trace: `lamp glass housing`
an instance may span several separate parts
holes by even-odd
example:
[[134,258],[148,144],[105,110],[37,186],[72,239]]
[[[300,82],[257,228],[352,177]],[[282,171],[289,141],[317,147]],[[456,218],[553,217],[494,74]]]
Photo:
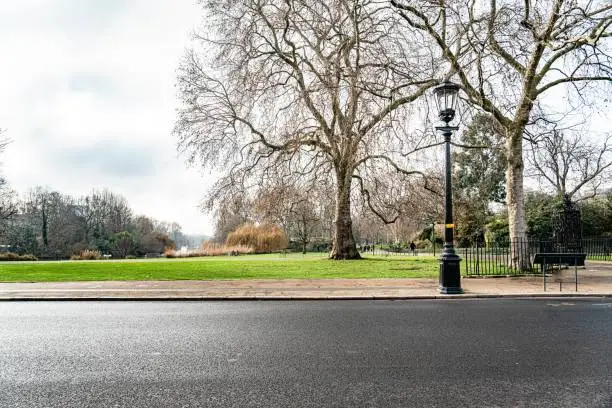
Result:
[[446,81],[434,89],[434,93],[440,120],[447,123],[448,123],[454,119],[459,86],[449,81]]

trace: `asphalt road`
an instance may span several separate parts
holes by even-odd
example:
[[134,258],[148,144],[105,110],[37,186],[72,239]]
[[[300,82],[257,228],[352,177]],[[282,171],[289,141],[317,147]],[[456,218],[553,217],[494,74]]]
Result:
[[0,408],[68,407],[508,407],[612,407],[612,303],[609,299],[589,300],[484,300],[400,301],[205,302],[0,302]]

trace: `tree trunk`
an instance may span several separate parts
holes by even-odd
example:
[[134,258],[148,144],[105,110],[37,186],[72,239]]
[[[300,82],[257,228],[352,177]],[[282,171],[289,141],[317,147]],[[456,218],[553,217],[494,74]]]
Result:
[[48,226],[46,210],[46,206],[44,202],[43,202],[41,207],[42,211],[42,237],[43,243],[45,250],[45,252],[48,246]]
[[351,175],[349,171],[338,170],[337,175],[336,210],[334,224],[335,228],[331,251],[329,257],[331,259],[341,260],[350,259],[362,259],[357,249],[352,230],[352,224],[350,204],[350,199]]
[[522,152],[522,132],[516,131],[511,133],[507,139],[506,151],[507,157],[507,169],[506,173],[507,181],[507,201],[509,228],[509,234],[511,242],[511,267],[521,270],[527,270],[531,267],[528,250],[526,222],[524,204],[524,193],[523,174],[524,166]]

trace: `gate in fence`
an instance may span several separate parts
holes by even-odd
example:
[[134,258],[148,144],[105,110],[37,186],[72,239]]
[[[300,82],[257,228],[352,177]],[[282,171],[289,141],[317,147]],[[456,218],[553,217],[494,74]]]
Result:
[[580,211],[576,205],[572,203],[567,194],[564,198],[562,208],[553,215],[552,223],[553,229],[551,240],[554,246],[551,250],[541,252],[574,253],[578,253],[582,252],[582,224]]

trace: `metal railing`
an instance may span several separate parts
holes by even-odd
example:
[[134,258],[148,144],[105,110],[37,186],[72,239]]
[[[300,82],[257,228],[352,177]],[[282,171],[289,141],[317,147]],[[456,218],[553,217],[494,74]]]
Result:
[[[612,237],[588,237],[574,244],[549,240],[534,239],[505,241],[489,244],[474,245],[470,247],[456,248],[457,253],[462,257],[461,269],[462,275],[475,276],[515,276],[536,273],[540,273],[537,267],[531,264],[533,256],[537,253],[587,253],[587,260],[612,261]],[[374,244],[358,247],[363,256],[439,256],[441,249],[437,244],[434,251],[433,247],[417,249],[414,255],[410,248],[401,247],[395,244]]]
[[439,255],[441,249],[439,246],[426,248],[417,248],[414,252],[409,248],[397,246],[393,244],[374,244],[370,245],[362,245],[358,246],[358,249],[361,254],[365,256],[426,256]]
[[582,240],[583,250],[587,255],[587,260],[591,260],[612,261],[612,237],[601,237],[599,238],[587,238]]
[[535,271],[530,261],[532,254],[538,252],[538,243],[527,240],[519,240],[517,239],[510,242],[497,243],[496,245],[475,245],[471,247],[461,248],[459,253],[463,260],[462,265],[462,273],[469,276],[513,276],[534,273]]
[[463,257],[462,267],[463,274],[470,276],[514,276],[535,273],[539,273],[537,266],[530,264],[535,253],[585,253],[588,260],[612,261],[612,238],[603,237],[585,238],[580,241],[572,243],[549,240],[538,240],[534,239],[522,240],[517,239],[492,245],[477,245],[467,248],[461,248],[458,253]]

